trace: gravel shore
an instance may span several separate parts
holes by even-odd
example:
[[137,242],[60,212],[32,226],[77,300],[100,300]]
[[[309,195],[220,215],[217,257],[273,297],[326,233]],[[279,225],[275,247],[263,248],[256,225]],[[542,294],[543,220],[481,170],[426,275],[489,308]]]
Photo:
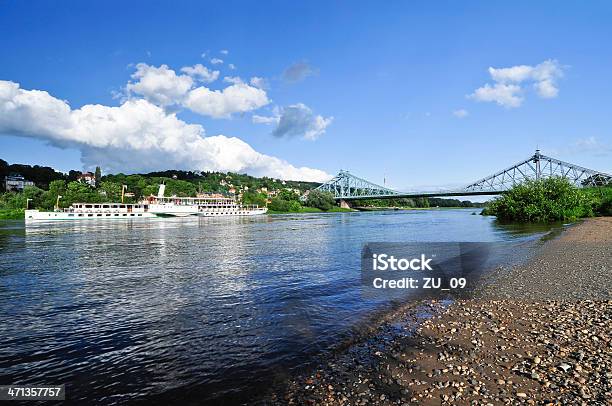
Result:
[[293,379],[280,391],[274,393],[266,403],[299,405],[306,404],[328,405],[481,404],[583,404],[612,405],[612,348],[610,334],[612,327],[611,273],[612,259],[612,218],[594,218],[571,227],[560,236],[547,242],[527,264],[494,275],[489,284],[478,292],[479,299],[458,301],[449,306],[436,302],[423,303],[419,308],[409,307],[388,316],[371,334],[333,355],[308,373]]

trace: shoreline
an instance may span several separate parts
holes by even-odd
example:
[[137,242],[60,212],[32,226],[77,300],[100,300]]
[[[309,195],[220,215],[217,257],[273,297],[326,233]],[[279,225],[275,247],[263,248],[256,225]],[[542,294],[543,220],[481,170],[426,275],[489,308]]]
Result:
[[612,251],[612,217],[598,217],[578,222],[542,244],[527,262],[508,269],[495,271],[486,285],[476,293],[476,299],[460,300],[448,305],[430,300],[419,306],[407,305],[383,317],[379,325],[364,334],[361,339],[340,348],[312,369],[286,382],[283,388],[274,392],[266,403],[279,404],[355,405],[454,404],[564,404],[606,404],[612,397],[612,356],[610,352],[612,323],[611,277]]

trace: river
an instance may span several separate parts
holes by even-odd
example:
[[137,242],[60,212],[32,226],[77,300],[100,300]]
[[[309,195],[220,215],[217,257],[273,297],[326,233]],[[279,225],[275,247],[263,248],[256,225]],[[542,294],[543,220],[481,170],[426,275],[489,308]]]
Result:
[[508,247],[504,261],[517,257],[516,246],[526,250],[547,230],[498,225],[492,218],[471,214],[477,209],[458,209],[263,216],[247,218],[194,218],[107,222],[59,223],[25,228],[22,221],[0,221],[0,384],[66,384],[66,398],[73,404],[119,404],[134,403],[229,404],[253,401],[266,390],[351,334],[353,327],[389,304],[381,300],[364,300],[359,289],[360,250],[365,242],[402,241],[502,241]]

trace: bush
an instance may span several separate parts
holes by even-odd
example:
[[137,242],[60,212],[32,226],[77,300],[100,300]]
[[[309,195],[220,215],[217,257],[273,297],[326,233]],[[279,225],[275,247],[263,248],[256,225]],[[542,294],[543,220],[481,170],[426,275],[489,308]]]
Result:
[[596,188],[592,188],[584,189],[585,193],[588,193],[591,198],[595,201],[594,210],[598,215],[607,216],[612,216],[612,187],[600,187]]
[[282,199],[277,197],[272,200],[268,207],[271,211],[280,212],[300,212],[302,207],[299,202],[294,200],[292,201]]
[[317,208],[325,211],[329,210],[335,206],[335,200],[333,195],[329,192],[324,192],[316,190],[312,190],[308,195],[306,201],[306,206]]
[[529,181],[515,186],[502,196],[492,201],[483,211],[482,215],[493,215],[502,220],[525,222],[537,222],[572,221],[578,218],[593,216],[598,203],[592,194],[576,187],[564,178],[553,177],[541,180]]

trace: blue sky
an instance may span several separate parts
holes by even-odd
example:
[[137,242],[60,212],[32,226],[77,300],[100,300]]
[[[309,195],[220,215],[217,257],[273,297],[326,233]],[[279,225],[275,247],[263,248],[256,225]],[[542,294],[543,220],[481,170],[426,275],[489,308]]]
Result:
[[[5,81],[4,97],[0,86],[0,158],[13,162],[49,165],[61,170],[88,167],[96,163],[112,171],[181,167],[185,169],[236,169],[253,174],[317,179],[344,169],[375,182],[401,188],[458,185],[475,180],[529,156],[537,146],[546,154],[601,171],[612,172],[612,115],[610,70],[612,66],[612,4],[608,2],[402,2],[130,2],[4,2],[0,2],[0,81]],[[208,74],[220,71],[215,81],[180,70],[201,64]],[[179,89],[182,78],[190,82],[189,89]],[[46,99],[31,90],[48,91]],[[139,126],[131,124],[132,117],[139,117]],[[161,83],[166,76],[180,79]],[[221,92],[232,85],[235,93]],[[224,60],[214,65],[213,58]]]

